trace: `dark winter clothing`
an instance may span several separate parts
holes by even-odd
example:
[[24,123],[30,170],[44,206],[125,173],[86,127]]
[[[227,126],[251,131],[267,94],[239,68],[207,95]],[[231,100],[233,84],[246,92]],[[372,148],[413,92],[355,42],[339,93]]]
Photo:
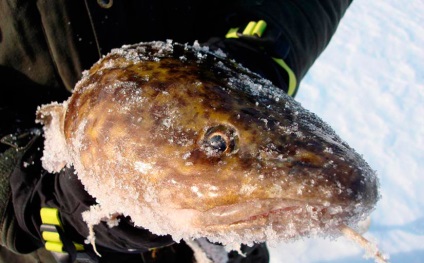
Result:
[[[0,245],[0,259],[21,262],[33,262],[38,257],[43,262],[54,260],[50,254],[38,249],[44,246],[40,232],[41,221],[39,211],[42,206],[59,208],[65,233],[73,242],[83,243],[89,232],[80,214],[95,203],[95,199],[86,193],[70,168],[58,174],[49,174],[41,168],[40,159],[43,139],[34,122],[36,107],[42,104],[66,99],[83,72],[111,49],[138,42],[170,39],[176,42],[189,43],[196,41],[212,48],[221,48],[240,63],[267,78],[283,90],[288,91],[289,76],[287,71],[277,64],[272,58],[282,59],[294,73],[298,84],[329,42],[351,1],[347,0],[308,0],[300,1],[288,0],[210,1],[205,8],[203,1],[147,1],[136,0],[118,1],[107,0],[89,1],[46,1],[0,0],[0,77],[1,81],[0,112],[0,138],[12,133],[20,138],[5,137],[6,143],[0,144]],[[101,224],[95,227],[97,248],[104,254],[100,262],[191,262],[192,252],[184,243],[175,244],[169,236],[156,236],[144,229],[132,227],[129,218],[122,218],[119,227],[110,228]],[[225,35],[230,28],[244,28],[249,21],[257,21],[263,19],[269,24],[261,39],[238,38],[226,40]],[[232,253],[231,262],[268,262],[269,256],[265,244],[260,244],[252,248],[245,247],[248,256],[243,258]],[[32,253],[24,256],[13,253]]]

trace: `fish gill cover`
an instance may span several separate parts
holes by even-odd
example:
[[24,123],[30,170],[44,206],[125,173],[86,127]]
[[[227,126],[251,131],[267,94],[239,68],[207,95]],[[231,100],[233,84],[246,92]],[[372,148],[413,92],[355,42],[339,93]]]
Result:
[[[340,227],[347,225],[353,228],[370,214],[379,198],[377,176],[362,157],[351,148],[325,123],[268,81],[226,57],[223,52],[213,52],[195,43],[191,45],[157,41],[124,46],[113,50],[84,72],[68,101],[41,106],[37,111],[38,121],[44,125],[45,134],[44,167],[51,172],[58,172],[65,166],[74,166],[76,174],[90,194],[96,198],[98,204],[82,215],[89,227],[117,213],[130,217],[136,226],[145,228],[157,235],[172,235],[175,241],[206,237],[212,242],[218,242],[232,250],[243,244],[251,245],[256,242],[276,243],[308,236],[336,237],[341,234]],[[94,232],[89,237],[94,243]]]

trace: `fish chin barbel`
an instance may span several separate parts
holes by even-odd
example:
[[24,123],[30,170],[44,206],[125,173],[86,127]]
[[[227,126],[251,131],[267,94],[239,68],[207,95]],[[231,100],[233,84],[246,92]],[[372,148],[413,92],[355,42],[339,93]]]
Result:
[[278,242],[311,235],[338,236],[347,225],[353,227],[370,214],[379,198],[377,177],[362,157],[340,139],[328,125],[268,81],[225,57],[222,52],[210,52],[205,48],[169,42],[147,42],[115,49],[92,66],[77,84],[71,97],[63,103],[54,103],[40,107],[37,113],[38,119],[44,126],[46,136],[43,164],[48,171],[57,172],[66,165],[73,165],[79,178],[89,193],[95,197],[99,205],[85,214],[85,220],[90,224],[98,223],[101,217],[118,213],[130,216],[136,226],[143,227],[158,235],[171,234],[175,240],[204,237],[226,245],[259,242]]

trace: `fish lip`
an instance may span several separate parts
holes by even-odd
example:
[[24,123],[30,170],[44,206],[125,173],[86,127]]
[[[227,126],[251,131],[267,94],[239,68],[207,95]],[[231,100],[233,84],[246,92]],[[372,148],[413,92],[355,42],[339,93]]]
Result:
[[254,222],[262,218],[266,219],[269,215],[274,214],[288,212],[301,208],[310,207],[311,209],[320,210],[329,206],[318,202],[309,201],[292,199],[287,199],[269,198],[267,199],[251,200],[241,203],[218,206],[205,211],[199,219],[203,226],[208,227],[214,227],[222,225],[236,225],[242,223]]

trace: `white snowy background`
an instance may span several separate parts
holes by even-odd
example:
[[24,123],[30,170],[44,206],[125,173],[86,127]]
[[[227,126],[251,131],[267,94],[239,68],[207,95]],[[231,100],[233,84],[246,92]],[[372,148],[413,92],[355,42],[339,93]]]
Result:
[[[355,0],[345,15],[331,43],[313,66],[302,83],[296,99],[305,107],[318,115],[333,127],[339,135],[362,155],[379,176],[382,197],[371,217],[371,226],[365,237],[374,241],[383,252],[390,255],[390,262],[424,262],[424,0]],[[299,263],[312,262],[329,263],[374,262],[364,258],[364,250],[352,242],[343,237],[333,241],[322,239],[306,239],[292,243],[270,247],[271,263]]]

